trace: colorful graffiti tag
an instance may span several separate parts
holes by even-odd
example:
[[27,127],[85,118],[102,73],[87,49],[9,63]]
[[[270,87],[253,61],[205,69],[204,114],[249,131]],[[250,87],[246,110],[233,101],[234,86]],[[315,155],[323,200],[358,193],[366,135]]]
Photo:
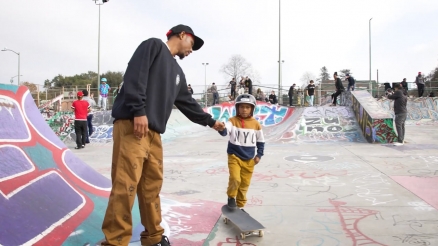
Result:
[[[270,104],[262,102],[257,102],[257,105],[255,109],[254,115],[255,119],[259,121],[262,126],[271,126],[276,125],[282,122],[292,115],[293,111],[293,108],[275,105]],[[209,107],[206,111],[212,115],[215,120],[223,121],[227,121],[231,117],[236,115],[235,103],[228,103],[223,103],[219,105]]]
[[[17,245],[95,245],[104,238],[100,228],[106,208],[111,187],[111,181],[100,174],[75,156],[53,132],[41,115],[32,98],[27,88],[0,84],[0,157],[0,233],[0,245],[8,246]],[[162,201],[163,224],[167,235],[183,235],[174,241],[184,245],[202,245],[202,239],[196,239],[196,243],[183,234],[190,235],[194,233],[208,233],[217,220],[219,212],[215,213],[205,210],[203,203],[219,211],[218,203],[199,200],[193,203],[182,203],[164,197]],[[138,209],[133,209],[132,216],[134,228],[132,242],[138,242],[140,232],[145,228],[141,225]],[[133,207],[138,208],[137,201]]]
[[389,112],[380,106],[374,98],[366,91],[354,91],[352,93],[353,109],[355,113],[356,118],[362,130],[364,136],[366,140],[370,143],[378,142],[379,143],[389,143],[397,141],[397,136],[394,129],[395,127],[393,118]]
[[[438,98],[425,97],[427,98],[408,98],[407,108],[408,112],[406,124],[411,125],[433,125],[438,124]],[[380,106],[390,112],[391,115],[394,116],[394,101],[384,98],[377,101],[380,105]]]

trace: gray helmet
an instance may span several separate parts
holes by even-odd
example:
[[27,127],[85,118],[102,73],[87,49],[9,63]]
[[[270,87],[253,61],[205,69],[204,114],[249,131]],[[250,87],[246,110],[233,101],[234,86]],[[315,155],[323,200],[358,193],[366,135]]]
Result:
[[253,105],[253,110],[252,115],[253,115],[255,110],[256,104],[256,100],[254,96],[250,94],[242,94],[238,96],[237,96],[235,100],[235,103],[236,115],[238,111],[238,104],[244,104],[242,103],[249,104]]

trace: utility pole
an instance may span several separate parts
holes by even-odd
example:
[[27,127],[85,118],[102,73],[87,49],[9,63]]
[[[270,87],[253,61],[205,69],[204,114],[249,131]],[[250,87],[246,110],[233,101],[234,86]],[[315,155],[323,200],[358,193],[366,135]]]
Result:
[[371,20],[373,19],[372,17],[369,21],[369,87],[370,93],[372,96],[372,91],[371,74]]
[[204,64],[205,72],[205,92],[204,90],[205,96],[205,108],[207,108],[207,90],[206,75],[206,68],[208,64],[209,66],[209,63],[202,63],[203,66]]
[[282,89],[281,70],[281,0],[279,0],[279,56],[278,61],[279,65],[278,70],[278,95],[279,99],[278,101],[280,105],[283,103],[282,96]]

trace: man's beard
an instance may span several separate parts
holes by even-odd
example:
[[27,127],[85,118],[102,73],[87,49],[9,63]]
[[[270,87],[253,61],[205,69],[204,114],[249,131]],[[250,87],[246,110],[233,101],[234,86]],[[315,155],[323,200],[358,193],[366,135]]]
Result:
[[177,56],[181,59],[179,60],[183,60],[185,57],[185,55],[183,54],[178,54]]

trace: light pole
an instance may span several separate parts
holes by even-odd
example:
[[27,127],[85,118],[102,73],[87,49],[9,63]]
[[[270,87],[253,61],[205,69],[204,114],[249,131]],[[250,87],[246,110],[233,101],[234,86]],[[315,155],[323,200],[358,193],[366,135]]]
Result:
[[18,78],[18,85],[20,85],[20,53],[18,52],[16,52],[10,49],[5,48],[1,51],[10,51],[18,55],[18,76],[17,74]]
[[278,91],[279,101],[278,99],[279,104],[282,104],[282,100],[281,91],[282,87],[281,80],[281,62],[280,64],[281,58],[281,0],[279,0],[279,57],[278,62],[279,60],[278,75]]
[[17,75],[13,77],[11,77],[10,83],[13,84],[13,80],[15,77],[19,77],[24,75]]
[[98,0],[92,0],[96,3],[95,4],[99,6],[99,12],[98,29],[98,73],[97,80],[98,92],[100,96],[100,17],[101,15],[100,6],[104,4],[104,3],[110,1],[108,0],[102,0],[102,2],[101,2]]
[[370,93],[372,96],[372,91],[371,74],[371,20],[373,19],[372,17],[369,21],[369,85]]
[[281,60],[281,64],[280,61],[278,61],[280,65],[278,66],[280,66],[279,77],[280,78],[279,81],[279,88],[280,88],[278,96],[278,102],[281,106],[283,102],[282,91],[282,66],[284,62],[284,60]]
[[206,68],[208,64],[209,66],[209,63],[202,63],[203,67],[204,65],[205,71],[205,106],[207,109],[207,90],[206,75]]

